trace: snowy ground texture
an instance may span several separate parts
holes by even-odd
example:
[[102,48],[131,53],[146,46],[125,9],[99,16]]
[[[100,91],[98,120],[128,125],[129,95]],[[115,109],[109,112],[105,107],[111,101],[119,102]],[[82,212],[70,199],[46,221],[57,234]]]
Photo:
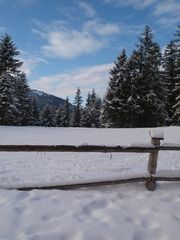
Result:
[[[81,240],[106,240],[110,239],[135,240],[157,239],[162,240],[178,240],[180,233],[180,183],[159,183],[155,192],[148,192],[142,183],[126,184],[114,186],[100,187],[69,191],[53,190],[45,191],[35,190],[28,192],[22,192],[14,190],[4,190],[5,187],[50,184],[56,183],[60,184],[108,179],[118,179],[130,176],[147,176],[147,166],[148,154],[124,153],[81,153],[10,153],[0,152],[0,240],[66,240],[72,239]],[[149,129],[89,129],[67,128],[15,127],[0,127],[0,144],[59,144],[78,145],[85,144],[118,145],[150,144]],[[159,175],[166,175],[168,170],[176,171],[177,176],[180,172],[180,152],[160,152],[158,166]],[[180,127],[172,127],[163,129],[165,139],[162,144],[180,144]]]

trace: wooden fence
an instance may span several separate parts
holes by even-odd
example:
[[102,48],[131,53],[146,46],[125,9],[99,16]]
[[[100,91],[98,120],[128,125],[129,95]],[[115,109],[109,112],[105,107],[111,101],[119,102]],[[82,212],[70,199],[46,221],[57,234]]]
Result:
[[45,189],[69,189],[87,187],[96,186],[111,185],[123,183],[134,182],[144,182],[148,190],[154,191],[156,187],[156,181],[180,181],[180,177],[158,177],[153,174],[156,174],[158,155],[159,151],[180,151],[180,146],[166,146],[160,145],[160,140],[163,140],[163,138],[159,138],[151,137],[151,145],[146,147],[144,146],[112,146],[82,145],[78,146],[70,145],[0,145],[0,152],[101,152],[105,153],[112,152],[128,152],[145,153],[149,153],[149,158],[148,165],[147,169],[149,173],[149,177],[144,177],[124,179],[119,180],[105,181],[85,183],[74,184],[55,186],[31,187],[23,188],[16,188],[19,190]]

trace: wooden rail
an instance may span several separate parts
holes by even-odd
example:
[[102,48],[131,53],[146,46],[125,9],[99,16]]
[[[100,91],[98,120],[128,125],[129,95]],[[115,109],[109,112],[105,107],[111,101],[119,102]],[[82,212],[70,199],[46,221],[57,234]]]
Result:
[[[99,187],[110,185],[114,185],[121,184],[139,182],[145,182],[146,184],[147,189],[151,191],[155,190],[155,188],[151,188],[153,189],[149,188],[152,187],[152,183],[156,183],[156,181],[180,181],[180,177],[136,177],[138,178],[134,178],[115,180],[109,180],[96,182],[78,183],[74,184],[58,185],[49,186],[33,187],[20,187],[16,188],[17,190],[24,191],[30,191],[35,189],[40,190],[50,190],[54,189],[63,190],[71,190],[80,188]],[[12,189],[14,189],[13,187]]]
[[117,146],[89,145],[82,145],[78,146],[70,145],[0,145],[0,152],[51,152],[101,152],[105,153],[112,152],[131,152],[144,153],[148,153],[156,151],[180,151],[180,146],[154,146],[150,147],[136,146]]
[[111,185],[123,183],[134,182],[146,182],[146,186],[149,191],[154,191],[156,187],[156,181],[180,181],[180,177],[157,177],[153,175],[156,173],[158,154],[159,151],[180,151],[180,146],[166,146],[160,145],[160,141],[164,138],[157,138],[151,137],[151,145],[147,146],[119,146],[85,145],[76,146],[72,145],[0,145],[0,152],[101,152],[105,153],[112,152],[128,152],[145,153],[149,153],[149,157],[148,166],[149,177],[133,178],[117,180],[86,183],[84,183],[56,186],[31,187],[24,188],[26,187],[18,188],[16,189],[20,190],[44,189],[69,189],[87,187],[96,186]]

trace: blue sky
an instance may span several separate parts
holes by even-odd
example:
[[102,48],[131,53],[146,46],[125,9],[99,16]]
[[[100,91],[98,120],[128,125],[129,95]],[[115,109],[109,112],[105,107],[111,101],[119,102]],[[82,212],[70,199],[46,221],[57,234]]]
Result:
[[155,38],[163,49],[168,42],[172,39],[176,29],[177,24],[180,23],[180,0],[92,0],[0,0],[0,32],[2,36],[5,32],[12,36],[13,40],[21,53],[21,58],[24,63],[22,69],[27,74],[31,88],[41,90],[51,94],[65,98],[69,96],[72,101],[77,87],[81,88],[82,95],[85,96],[93,87],[99,95],[102,96],[107,86],[109,69],[121,50],[125,48],[129,56],[138,41],[138,36],[142,32],[145,25],[149,25],[154,30]]

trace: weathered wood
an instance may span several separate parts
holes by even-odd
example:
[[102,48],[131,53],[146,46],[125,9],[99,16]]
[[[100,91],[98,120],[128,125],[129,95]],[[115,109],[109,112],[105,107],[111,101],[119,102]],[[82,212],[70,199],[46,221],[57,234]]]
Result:
[[154,178],[151,178],[147,180],[145,184],[147,189],[150,191],[154,191],[156,188],[156,182]]
[[77,146],[71,145],[0,145],[0,151],[17,152],[64,152],[105,152],[103,153],[110,152],[148,152],[153,151],[156,149],[153,147],[142,147],[116,146],[90,145],[81,145]]
[[[95,182],[81,183],[61,185],[48,186],[36,187],[19,187],[9,188],[9,190],[13,190],[28,191],[36,189],[39,190],[51,190],[55,189],[60,190],[67,190],[90,187],[94,187],[111,185],[115,185],[128,183],[141,182],[146,182],[146,186],[148,190],[152,191],[152,187],[156,187],[156,181],[168,181],[166,182],[173,181],[180,181],[180,177],[140,177],[138,178],[123,179],[117,180],[103,181]],[[155,188],[154,189],[155,191]]]
[[180,146],[166,146],[168,145],[164,146],[163,145],[159,147],[157,147],[155,148],[159,151],[180,151]]
[[0,145],[0,152],[102,152],[106,153],[107,152],[127,152],[148,153],[153,153],[157,151],[180,151],[180,146],[161,146],[155,145],[154,147],[132,146],[113,146],[93,145],[82,145],[78,146],[70,145]]
[[[151,174],[155,174],[156,172],[157,165],[158,153],[159,151],[157,150],[153,152],[150,152],[149,156],[148,167],[148,169],[147,167],[149,173]],[[160,145],[160,139],[158,138],[151,138],[151,142],[155,147],[159,147]]]
[[14,189],[28,191],[35,189],[43,190],[58,189],[66,190],[71,189],[98,186],[112,185],[124,183],[137,182],[146,182],[146,186],[149,191],[154,191],[156,187],[156,181],[180,181],[180,177],[152,177],[152,175],[156,173],[157,161],[159,151],[180,151],[180,146],[160,146],[160,138],[151,138],[151,142],[154,146],[147,147],[139,146],[119,146],[85,145],[76,146],[72,145],[0,145],[0,152],[101,152],[105,153],[110,152],[129,152],[146,153],[150,153],[149,156],[148,167],[148,171],[151,175],[150,177],[133,178],[109,181],[94,182],[64,185],[56,186],[29,187],[23,188],[25,187],[19,188],[11,188]]
[[180,181],[180,176],[178,177],[152,177],[157,181],[168,181],[166,182],[172,181],[176,181],[174,182],[178,181],[176,182]]
[[10,190],[15,189],[17,190],[28,191],[36,189],[39,190],[49,190],[53,189],[66,190],[77,189],[79,188],[94,187],[102,186],[113,185],[128,183],[139,182],[144,182],[148,180],[150,178],[144,177],[140,177],[138,178],[122,179],[118,180],[100,181],[96,182],[78,183],[72,184],[60,185],[50,186],[32,187],[24,187],[10,188]]

